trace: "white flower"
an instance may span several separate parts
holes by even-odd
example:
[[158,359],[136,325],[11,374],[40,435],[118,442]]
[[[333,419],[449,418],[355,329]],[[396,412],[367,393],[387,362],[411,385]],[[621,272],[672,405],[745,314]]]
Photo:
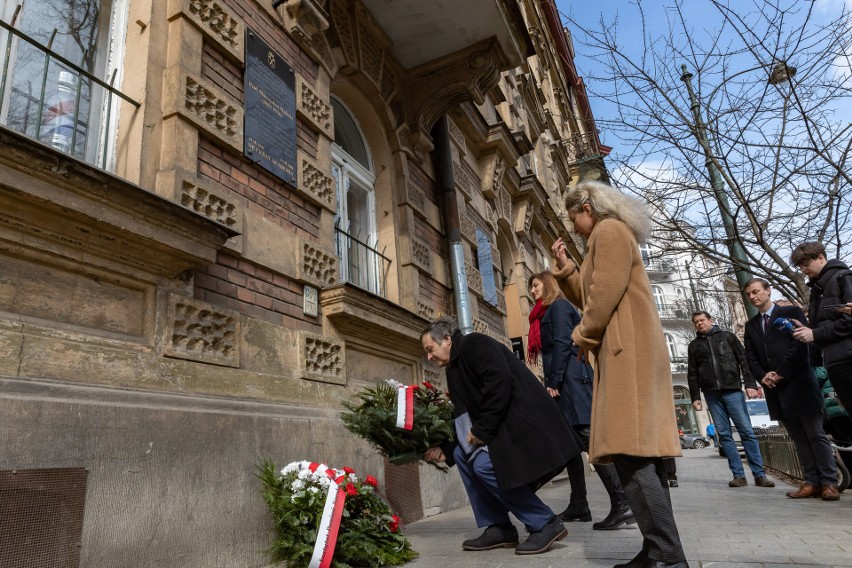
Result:
[[394,388],[398,388],[404,386],[401,382],[397,381],[394,379],[387,379],[386,381],[390,386]]
[[307,488],[307,491],[312,494],[316,494],[319,493],[319,488],[312,486]]
[[300,479],[295,479],[291,485],[291,489],[294,493],[305,489],[306,485],[304,481]]

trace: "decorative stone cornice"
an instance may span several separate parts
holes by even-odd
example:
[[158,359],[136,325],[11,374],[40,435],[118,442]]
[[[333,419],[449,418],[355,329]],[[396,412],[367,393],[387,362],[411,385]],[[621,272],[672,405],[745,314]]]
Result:
[[506,169],[506,160],[496,151],[480,159],[484,166],[484,175],[482,179],[481,188],[482,193],[489,199],[493,199],[501,189],[502,180]]
[[[410,69],[405,75],[405,94],[404,100],[406,122],[411,130],[412,141],[417,152],[429,152],[433,147],[429,133],[434,123],[450,109],[464,102],[473,101],[477,104],[483,104],[486,93],[498,83],[501,69],[507,68],[506,58],[497,40],[493,38],[479,42],[443,58]],[[442,80],[436,84],[435,79],[438,75]]]
[[238,234],[236,230],[179,205],[172,201],[8,130],[0,129],[0,179],[4,179],[4,189],[0,193],[0,225],[5,226],[8,241],[18,247],[22,242],[32,249],[45,250],[57,257],[127,272],[132,271],[173,278],[184,271],[215,262],[218,250],[227,239]]
[[[320,304],[323,314],[347,341],[364,341],[417,358],[422,357],[422,348],[420,342],[420,334],[425,325],[427,306],[423,304],[423,314],[415,314],[398,305],[348,284],[340,284],[320,291]],[[421,307],[418,303],[418,313]]]

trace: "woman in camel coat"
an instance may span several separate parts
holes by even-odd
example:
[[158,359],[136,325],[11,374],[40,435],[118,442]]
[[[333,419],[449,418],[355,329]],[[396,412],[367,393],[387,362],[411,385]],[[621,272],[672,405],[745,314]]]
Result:
[[639,202],[600,182],[584,180],[566,195],[566,206],[575,231],[587,240],[586,255],[580,268],[568,259],[564,243],[558,239],[553,248],[558,267],[554,274],[567,298],[583,310],[583,318],[571,337],[578,347],[592,355],[595,368],[591,422],[590,461],[598,463],[614,463],[644,538],[643,547],[638,556],[623,566],[630,568],[647,568],[672,565],[682,568],[687,566],[672,512],[664,466],[661,458],[681,455],[674,410],[669,356],[662,328],[638,245],[650,232],[650,220]]

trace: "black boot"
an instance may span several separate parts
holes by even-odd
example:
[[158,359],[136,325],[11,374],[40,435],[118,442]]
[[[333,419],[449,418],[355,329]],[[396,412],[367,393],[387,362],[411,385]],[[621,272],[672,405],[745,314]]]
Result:
[[559,516],[562,521],[567,522],[572,522],[576,521],[583,522],[590,522],[592,518],[590,510],[587,501],[577,502],[572,500],[567,507]]
[[629,505],[624,498],[623,494],[615,494],[611,496],[611,509],[607,517],[603,520],[593,524],[593,530],[614,530],[625,524],[634,524],[636,521]]

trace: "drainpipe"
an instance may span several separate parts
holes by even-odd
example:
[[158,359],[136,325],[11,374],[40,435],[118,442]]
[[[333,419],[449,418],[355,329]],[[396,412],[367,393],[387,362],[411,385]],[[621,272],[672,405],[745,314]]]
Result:
[[442,116],[436,123],[433,129],[432,134],[437,162],[438,181],[441,198],[442,212],[449,242],[450,260],[450,267],[452,272],[454,297],[457,308],[457,320],[462,333],[467,334],[473,331],[469,292],[464,262],[464,252],[460,226],[460,218],[454,180],[452,153],[447,120],[447,116]]

